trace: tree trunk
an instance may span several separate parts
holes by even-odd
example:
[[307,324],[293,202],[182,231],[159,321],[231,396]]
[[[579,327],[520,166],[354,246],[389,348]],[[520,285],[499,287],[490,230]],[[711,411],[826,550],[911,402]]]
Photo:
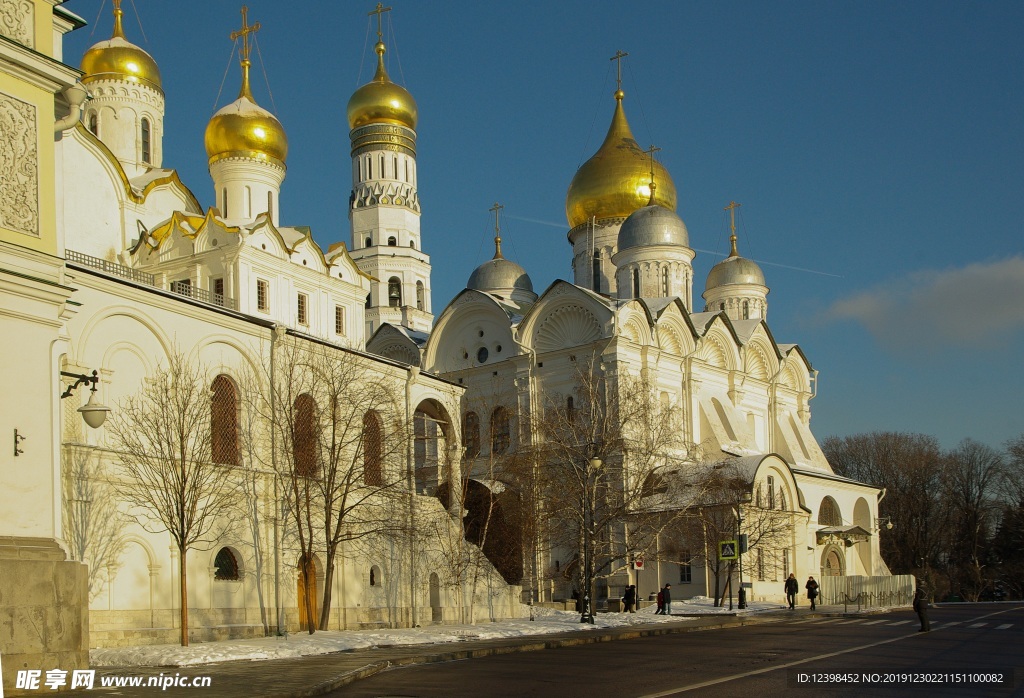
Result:
[[336,553],[336,549],[328,549],[326,556],[324,588],[323,591],[323,598],[318,628],[323,631],[328,629],[330,609],[332,601],[332,585]]
[[180,565],[179,569],[180,577],[180,606],[181,646],[186,647],[189,645],[188,632],[188,612],[187,589],[187,580],[186,559],[187,549],[183,547],[179,547],[179,551]]

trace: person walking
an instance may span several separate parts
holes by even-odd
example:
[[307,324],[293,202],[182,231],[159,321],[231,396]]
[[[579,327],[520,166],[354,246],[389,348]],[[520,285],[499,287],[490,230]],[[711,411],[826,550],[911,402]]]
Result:
[[928,616],[928,609],[927,588],[924,582],[918,582],[916,591],[913,602],[913,609],[916,613],[919,619],[921,626],[918,632],[926,632],[930,631],[930,624]]
[[784,587],[790,611],[791,610],[795,609],[795,601],[799,586],[794,573],[791,573],[785,582]]
[[624,592],[623,599],[624,612],[635,613],[636,595],[636,589],[635,585],[629,585]]
[[810,610],[816,610],[816,599],[818,595],[819,586],[812,575],[810,576],[805,586],[810,604]]
[[666,583],[662,590],[662,611],[663,615],[671,615],[671,584]]
[[657,594],[656,599],[657,608],[655,614],[663,614],[664,608],[663,597],[663,590],[659,590]]

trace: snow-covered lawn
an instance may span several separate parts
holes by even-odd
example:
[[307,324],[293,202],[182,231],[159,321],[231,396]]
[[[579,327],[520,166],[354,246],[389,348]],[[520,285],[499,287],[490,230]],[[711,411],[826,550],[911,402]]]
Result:
[[[91,666],[186,666],[233,660],[253,660],[276,659],[393,645],[445,644],[471,640],[506,638],[576,631],[584,632],[624,626],[658,624],[700,615],[729,613],[728,607],[715,608],[710,599],[699,597],[688,601],[675,601],[672,606],[673,616],[656,615],[652,606],[634,614],[616,613],[602,613],[595,615],[595,625],[579,623],[579,613],[534,607],[533,611],[534,621],[530,620],[530,607],[522,606],[523,618],[472,625],[450,625],[400,629],[349,631],[319,631],[312,635],[300,633],[279,637],[200,643],[184,648],[177,645],[156,645],[133,647],[94,649],[90,651]],[[781,608],[778,604],[752,603],[742,614]]]

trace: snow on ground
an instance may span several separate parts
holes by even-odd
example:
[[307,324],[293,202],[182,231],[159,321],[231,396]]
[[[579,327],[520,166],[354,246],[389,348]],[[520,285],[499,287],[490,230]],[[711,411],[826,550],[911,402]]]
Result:
[[[521,606],[523,617],[473,625],[434,625],[417,628],[375,630],[319,631],[312,635],[301,633],[278,637],[199,643],[186,647],[175,645],[158,645],[94,649],[89,652],[92,667],[115,666],[186,666],[233,660],[257,660],[286,658],[384,646],[455,643],[470,640],[506,638],[576,631],[583,632],[624,626],[657,624],[705,614],[729,614],[728,605],[717,609],[707,597],[698,597],[690,600],[672,602],[672,616],[656,615],[654,607],[645,608],[634,614],[618,613],[598,613],[594,625],[580,623],[580,613],[533,607],[534,622],[530,620],[530,606]],[[779,604],[751,603],[742,614],[782,608]]]

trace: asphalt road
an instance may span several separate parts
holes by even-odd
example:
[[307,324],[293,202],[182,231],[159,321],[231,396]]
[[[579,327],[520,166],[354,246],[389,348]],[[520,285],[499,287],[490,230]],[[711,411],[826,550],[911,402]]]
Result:
[[420,666],[393,669],[355,683],[329,695],[351,697],[473,697],[528,696],[644,698],[678,695],[755,698],[767,696],[911,696],[1024,696],[1024,604],[959,604],[931,609],[932,632],[919,634],[916,616],[908,611],[851,618],[808,618],[800,611],[769,623]]

